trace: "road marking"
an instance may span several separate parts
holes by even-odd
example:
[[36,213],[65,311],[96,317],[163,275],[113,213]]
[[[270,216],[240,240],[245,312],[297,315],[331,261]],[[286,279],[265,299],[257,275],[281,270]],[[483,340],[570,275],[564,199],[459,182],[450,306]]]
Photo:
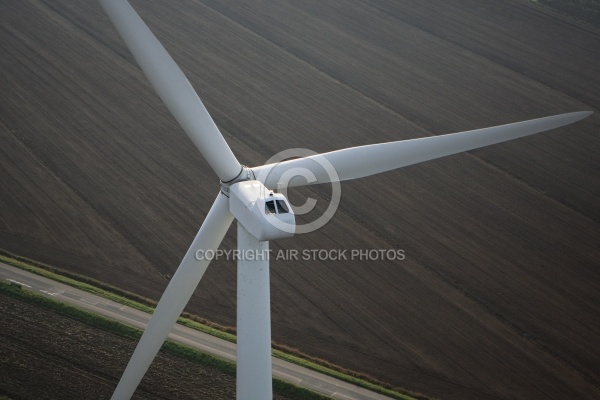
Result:
[[78,300],[85,303],[95,306],[100,304],[100,302],[93,299],[89,299],[85,297],[80,297]]
[[7,280],[15,284],[26,287],[31,288],[32,288],[32,286],[22,283],[12,279],[8,279],[7,277]]
[[291,375],[276,369],[276,368],[273,364],[272,369],[272,371],[273,375],[279,377],[277,378],[282,378],[291,382],[297,385],[301,383],[304,380],[296,376]]
[[357,398],[345,395],[338,392],[335,392],[330,396],[336,399],[345,399],[354,400]]
[[40,288],[40,292],[41,292],[45,294],[50,296],[54,296],[60,293],[58,292],[49,292],[45,290],[41,290]]

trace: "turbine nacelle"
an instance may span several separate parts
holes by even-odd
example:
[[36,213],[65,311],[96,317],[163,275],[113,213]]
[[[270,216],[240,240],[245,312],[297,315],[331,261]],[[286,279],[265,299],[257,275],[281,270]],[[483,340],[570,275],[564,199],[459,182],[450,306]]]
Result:
[[284,238],[292,237],[295,232],[295,216],[286,198],[283,194],[274,192],[265,187],[260,181],[254,180],[246,180],[248,181],[237,182],[229,187],[229,200],[230,210],[233,215],[244,228],[253,236],[260,241],[267,241]]

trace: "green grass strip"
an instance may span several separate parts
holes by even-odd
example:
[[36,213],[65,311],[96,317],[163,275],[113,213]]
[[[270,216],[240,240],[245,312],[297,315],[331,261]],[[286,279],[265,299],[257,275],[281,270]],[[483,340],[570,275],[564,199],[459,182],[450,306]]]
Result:
[[140,302],[128,298],[124,295],[124,291],[110,287],[97,281],[89,279],[84,280],[79,277],[71,277],[55,272],[50,269],[32,265],[29,263],[1,254],[0,255],[0,261],[10,265],[56,281],[76,288],[102,297],[139,310],[149,313],[153,312],[153,308]]
[[[52,267],[46,266],[37,266],[32,264],[6,255],[0,254],[0,261],[4,263],[76,288],[99,296],[147,313],[152,314],[154,310],[155,303],[150,300],[122,290],[89,278],[80,277],[74,274],[70,277],[55,271]],[[178,323],[189,327],[234,343],[236,342],[236,337],[232,334],[184,317],[179,317]]]
[[16,299],[51,311],[68,317],[91,326],[105,330],[126,337],[137,340],[141,337],[141,330],[132,327],[88,311],[53,299],[48,297],[23,288],[17,284],[0,282],[0,293],[12,297]]
[[290,354],[285,353],[279,350],[273,349],[272,352],[273,356],[281,359],[307,368],[356,385],[392,398],[402,400],[415,400],[415,398],[381,386],[356,377],[351,376],[327,367],[318,364]]

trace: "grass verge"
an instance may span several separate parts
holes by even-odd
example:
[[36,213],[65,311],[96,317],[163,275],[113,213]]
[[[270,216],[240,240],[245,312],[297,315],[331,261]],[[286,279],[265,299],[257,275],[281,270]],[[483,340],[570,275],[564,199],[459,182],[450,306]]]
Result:
[[[53,267],[17,256],[4,251],[0,250],[0,262],[10,265],[102,297],[148,313],[153,313],[156,302],[151,300],[92,279],[60,270]],[[285,346],[274,343],[273,356],[361,387],[394,399],[402,400],[431,399],[420,393],[415,393],[399,388],[394,388],[367,375],[348,370],[323,360],[317,359]],[[235,328],[225,327],[211,323],[196,316],[185,313],[178,319],[178,323],[234,343],[236,343]],[[289,384],[285,382],[274,379],[274,387]],[[165,346],[183,346],[172,342],[165,342]],[[93,325],[103,329],[108,329],[98,325]],[[135,331],[142,332],[134,328],[128,328]],[[113,320],[115,324],[123,325]],[[101,319],[107,318],[97,316]]]

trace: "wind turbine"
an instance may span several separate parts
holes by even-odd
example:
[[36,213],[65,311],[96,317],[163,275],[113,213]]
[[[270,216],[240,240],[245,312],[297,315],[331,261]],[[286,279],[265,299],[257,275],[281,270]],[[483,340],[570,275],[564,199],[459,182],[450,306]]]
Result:
[[[126,0],[99,0],[102,6],[141,68],[162,100],[215,172],[221,183],[221,188],[199,231],[160,300],[154,313],[134,352],[111,399],[130,399],[160,348],[197,286],[210,262],[210,258],[197,258],[197,252],[216,252],[234,218],[238,220],[238,251],[243,255],[246,251],[264,255],[268,250],[269,240],[292,236],[295,231],[294,215],[284,195],[271,191],[281,187],[285,177],[298,170],[310,171],[311,181],[293,180],[288,186],[336,182],[359,178],[557,128],[588,117],[592,112],[575,112],[494,127],[452,134],[349,148],[322,154],[251,168],[241,166],[189,82],[175,62]],[[238,257],[237,305],[237,399],[272,399],[272,394],[269,269],[268,257]]]

